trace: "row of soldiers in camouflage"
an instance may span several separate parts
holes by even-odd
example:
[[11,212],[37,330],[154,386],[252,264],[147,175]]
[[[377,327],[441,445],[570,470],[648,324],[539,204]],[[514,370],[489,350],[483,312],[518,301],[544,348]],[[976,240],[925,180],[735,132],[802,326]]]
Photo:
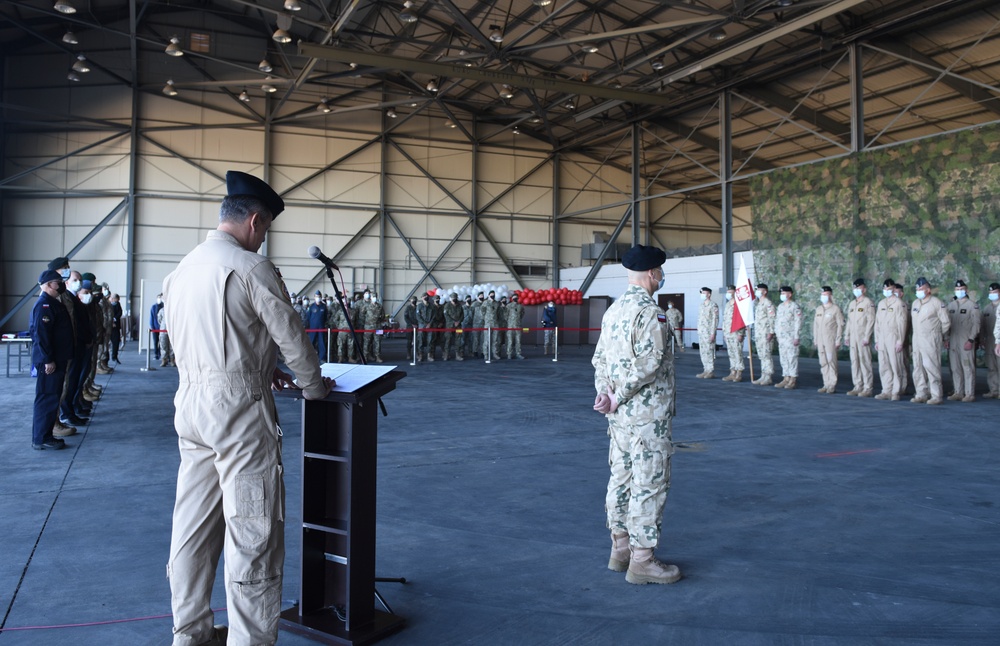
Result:
[[[988,383],[986,398],[1000,398],[1000,318],[996,309],[1000,303],[1000,283],[989,284],[988,304],[982,308],[968,297],[968,287],[964,280],[955,281],[954,299],[946,303],[931,294],[932,286],[923,276],[915,282],[916,300],[909,306],[904,297],[904,287],[890,278],[883,281],[883,299],[876,306],[868,294],[864,278],[855,279],[846,317],[834,300],[831,286],[823,286],[813,322],[813,337],[819,358],[823,382],[820,393],[834,394],[838,382],[837,353],[842,344],[849,348],[853,386],[846,395],[898,401],[907,388],[911,359],[915,394],[910,402],[937,405],[944,400],[941,372],[941,351],[947,348],[953,384],[948,400],[970,402],[975,400],[976,382],[975,347],[984,349]],[[771,386],[773,371],[773,340],[777,338],[783,378],[775,387],[790,389],[797,388],[799,346],[803,321],[802,309],[794,299],[794,289],[788,285],[780,287],[780,304],[776,309],[768,296],[768,286],[760,282],[756,288],[754,338],[761,366],[761,377],[752,383]],[[698,377],[713,378],[715,334],[719,308],[710,301],[711,290],[704,288],[699,320],[699,332],[704,370]],[[744,331],[732,332],[735,286],[729,285],[723,328],[730,360],[730,373],[723,381],[741,381],[744,368],[742,350]],[[873,340],[878,357],[881,392],[875,396],[871,346]]]
[[[441,296],[435,296],[432,300],[428,294],[424,294],[419,301],[413,296],[403,310],[403,326],[411,330],[417,329],[417,347],[413,348],[413,337],[408,335],[408,359],[412,359],[416,351],[415,361],[435,361],[436,347],[441,346],[443,361],[449,361],[454,346],[454,359],[461,361],[467,356],[491,357],[499,361],[501,352],[505,346],[507,359],[524,359],[521,350],[521,326],[525,308],[520,303],[517,294],[497,300],[495,291],[491,290],[487,295],[480,291],[475,301],[468,295],[463,305],[456,294],[452,292],[448,302],[441,306]],[[519,328],[506,330],[505,339],[501,337],[498,327]],[[546,335],[545,354],[549,351],[550,335]],[[474,328],[490,328],[490,335]]]
[[382,363],[382,336],[379,332],[384,329],[385,313],[377,295],[366,289],[345,306],[352,320],[350,327],[343,308],[336,298],[316,292],[313,303],[306,305],[303,298],[292,296],[293,307],[299,314],[305,329],[320,330],[307,334],[322,359],[326,360],[326,328],[335,331],[330,337],[332,346],[329,358],[339,363],[358,363],[358,354],[349,329],[364,330],[361,340],[363,353],[367,363]]

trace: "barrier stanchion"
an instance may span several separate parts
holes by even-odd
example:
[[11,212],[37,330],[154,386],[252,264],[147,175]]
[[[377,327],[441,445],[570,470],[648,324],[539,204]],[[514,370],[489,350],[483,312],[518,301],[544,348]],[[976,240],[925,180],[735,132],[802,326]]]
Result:
[[412,339],[411,360],[410,365],[413,366],[417,365],[418,339],[417,341],[418,333],[418,328],[413,326],[412,331]]
[[326,353],[327,357],[325,362],[330,363],[331,336],[331,329],[327,327],[327,334]]
[[146,363],[145,367],[141,367],[139,371],[146,372],[154,370],[156,369],[150,366],[150,354],[152,342],[152,336],[153,332],[150,328],[147,333]]
[[493,353],[492,342],[492,328],[487,326],[486,330],[487,338],[485,363],[490,364]]
[[554,349],[552,362],[558,362],[559,340],[559,327],[557,326],[553,329],[555,330],[554,335]]

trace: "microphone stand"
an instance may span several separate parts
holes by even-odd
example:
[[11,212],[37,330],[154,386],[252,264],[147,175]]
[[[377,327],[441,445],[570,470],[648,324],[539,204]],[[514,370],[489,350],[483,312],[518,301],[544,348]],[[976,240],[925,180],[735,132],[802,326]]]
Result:
[[[349,311],[346,306],[344,296],[339,289],[335,280],[332,267],[324,263],[326,274],[330,280],[332,285],[338,302],[345,316],[348,327],[351,333],[355,349],[360,359],[362,365],[368,365],[364,355],[362,346],[359,340]],[[381,411],[384,417],[387,417],[387,411],[380,397],[377,400]]]

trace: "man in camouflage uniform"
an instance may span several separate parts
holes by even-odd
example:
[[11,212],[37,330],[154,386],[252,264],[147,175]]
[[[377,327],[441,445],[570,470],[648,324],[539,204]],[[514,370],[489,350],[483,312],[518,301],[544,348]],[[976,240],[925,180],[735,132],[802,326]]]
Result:
[[788,389],[796,389],[797,381],[800,339],[802,323],[802,312],[800,307],[794,299],[794,291],[792,286],[780,286],[780,296],[781,304],[777,307],[776,320],[776,333],[783,379],[774,387]]
[[420,328],[425,330],[418,333],[419,346],[417,349],[417,361],[419,362],[426,352],[425,360],[429,362],[434,362],[434,351],[432,345],[432,333],[425,329],[432,327],[433,311],[430,302],[429,295],[425,293],[421,296],[421,300],[416,307],[416,314]]
[[853,284],[853,294],[855,299],[849,303],[844,338],[844,342],[849,348],[853,388],[847,392],[847,396],[871,397],[874,389],[871,351],[870,344],[875,323],[875,310],[873,302],[868,296],[864,279],[858,277]]
[[904,344],[909,318],[906,303],[897,297],[894,289],[895,283],[893,279],[888,279],[884,282],[883,293],[884,299],[879,302],[876,312],[874,334],[876,350],[878,354],[879,373],[882,390],[874,399],[898,401],[905,387]]
[[486,356],[482,353],[483,339],[484,337],[482,329],[485,325],[484,320],[484,311],[482,307],[485,301],[485,296],[483,292],[479,292],[476,300],[473,304],[473,328],[479,328],[473,335],[473,356]]
[[[432,315],[431,326],[438,330],[445,328],[445,317],[440,295],[438,295],[433,298],[431,305],[431,311]],[[442,346],[444,333],[440,331],[436,331],[431,334],[431,346],[429,350],[430,357],[434,355],[438,346]]]
[[471,357],[474,355],[475,343],[475,338],[474,333],[469,329],[473,327],[475,310],[471,296],[466,295],[463,307],[462,334],[461,344],[463,351],[463,358],[466,353]]
[[838,362],[837,353],[840,347],[845,324],[844,317],[841,308],[832,301],[832,287],[823,285],[820,299],[822,304],[816,308],[813,324],[813,338],[816,345],[823,381],[823,386],[817,392],[831,394],[835,392],[838,379]]
[[919,277],[916,283],[916,299],[911,306],[911,311],[913,358],[913,379],[916,393],[910,402],[937,405],[943,402],[943,391],[941,379],[941,352],[944,339],[948,336],[951,324],[946,305],[939,299],[931,294],[931,286],[925,277]]
[[700,289],[701,304],[699,308],[698,330],[700,355],[703,366],[703,372],[696,375],[696,378],[713,379],[714,374],[716,335],[719,319],[719,310],[717,304],[712,299],[712,290],[706,286]]
[[112,332],[115,325],[114,307],[110,301],[111,292],[108,283],[104,281],[99,289],[100,297],[98,301],[103,321],[105,332],[103,343],[99,351],[99,358],[98,369],[101,374],[109,374],[115,370],[109,366],[111,338]]
[[384,315],[384,310],[377,296],[372,294],[364,311],[364,327],[366,331],[364,337],[364,353],[368,362],[383,363],[381,356],[382,326]]
[[327,326],[332,330],[339,330],[333,338],[336,352],[336,361],[339,363],[345,363],[349,362],[351,337],[347,317],[342,306],[342,298],[335,297],[333,303],[328,309],[328,319]]
[[978,304],[969,298],[965,281],[959,279],[955,284],[955,300],[948,304],[948,314],[951,322],[950,335],[945,347],[949,350],[949,361],[953,384],[953,391],[948,400],[970,402],[975,401],[976,366],[975,361],[975,343],[980,331],[981,316]]
[[483,326],[491,329],[491,334],[483,333],[482,352],[487,361],[490,359],[491,353],[493,359],[500,359],[498,352],[498,333],[495,329],[498,323],[497,316],[499,305],[495,297],[495,292],[491,290],[486,300],[484,300],[480,308],[483,318]]
[[515,329],[508,329],[506,336],[507,359],[511,359],[515,357],[519,360],[524,360],[521,350],[521,337],[522,333],[521,328],[524,312],[524,307],[519,304],[519,298],[517,294],[511,295],[511,301],[506,308],[506,319],[505,323],[507,328],[517,328]]
[[169,332],[166,328],[165,307],[159,309],[157,314],[159,327],[162,331],[159,335],[159,345],[161,356],[161,367],[176,366],[173,350],[169,337]]
[[984,350],[984,356],[987,374],[988,392],[984,394],[984,398],[990,399],[995,398],[1000,394],[1000,364],[995,353],[995,342],[993,331],[996,324],[998,311],[997,307],[1000,303],[1000,283],[990,283],[988,295],[989,302],[982,308],[982,321],[980,327],[980,345]]
[[664,251],[654,247],[636,246],[624,255],[622,264],[628,271],[629,286],[623,295],[608,308],[602,320],[601,332],[592,361],[595,371],[595,410],[606,415],[608,420],[610,477],[606,497],[607,525],[611,532],[612,548],[608,568],[615,571],[627,570],[626,580],[632,584],[673,583],[681,578],[678,567],[660,562],[653,554],[661,535],[663,509],[670,483],[670,459],[673,449],[671,434],[672,419],[675,413],[675,375],[665,314],[651,297],[663,285]]
[[729,284],[727,291],[723,319],[723,331],[730,363],[730,374],[721,380],[726,381],[738,382],[742,380],[742,374],[744,370],[744,363],[742,355],[742,349],[744,340],[745,328],[732,332],[732,328],[735,308],[735,285]]
[[681,328],[683,321],[683,316],[679,309],[677,309],[672,301],[668,301],[668,307],[666,313],[667,321],[676,346],[680,352],[684,352],[685,350],[682,338],[682,332]]
[[757,299],[754,316],[754,342],[757,347],[757,352],[761,367],[761,376],[751,383],[764,386],[773,384],[772,377],[774,369],[772,353],[775,327],[776,311],[774,304],[768,297],[768,286],[763,283],[758,283],[755,292]]
[[[406,334],[407,342],[407,358],[415,362],[419,360],[418,356],[413,353],[417,350],[414,343],[414,330],[420,326],[416,315],[416,308],[417,300],[415,296],[412,296],[404,307],[402,313],[404,334]],[[419,348],[419,340],[415,345]]]
[[445,321],[445,326],[448,331],[444,333],[443,354],[443,360],[448,361],[452,345],[455,347],[455,358],[460,361],[464,359],[462,346],[463,341],[460,337],[456,339],[456,334],[455,330],[461,328],[464,315],[461,304],[459,302],[457,293],[452,293],[448,302],[443,306],[443,313]]

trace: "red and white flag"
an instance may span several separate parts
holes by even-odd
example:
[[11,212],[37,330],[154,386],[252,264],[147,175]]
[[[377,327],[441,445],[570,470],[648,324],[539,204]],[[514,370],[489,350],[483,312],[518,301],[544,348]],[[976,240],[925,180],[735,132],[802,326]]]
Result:
[[730,332],[734,332],[754,324],[753,302],[754,298],[754,288],[748,277],[744,259],[741,253],[740,258],[741,263],[737,281],[735,285],[735,305],[732,320],[732,326]]

